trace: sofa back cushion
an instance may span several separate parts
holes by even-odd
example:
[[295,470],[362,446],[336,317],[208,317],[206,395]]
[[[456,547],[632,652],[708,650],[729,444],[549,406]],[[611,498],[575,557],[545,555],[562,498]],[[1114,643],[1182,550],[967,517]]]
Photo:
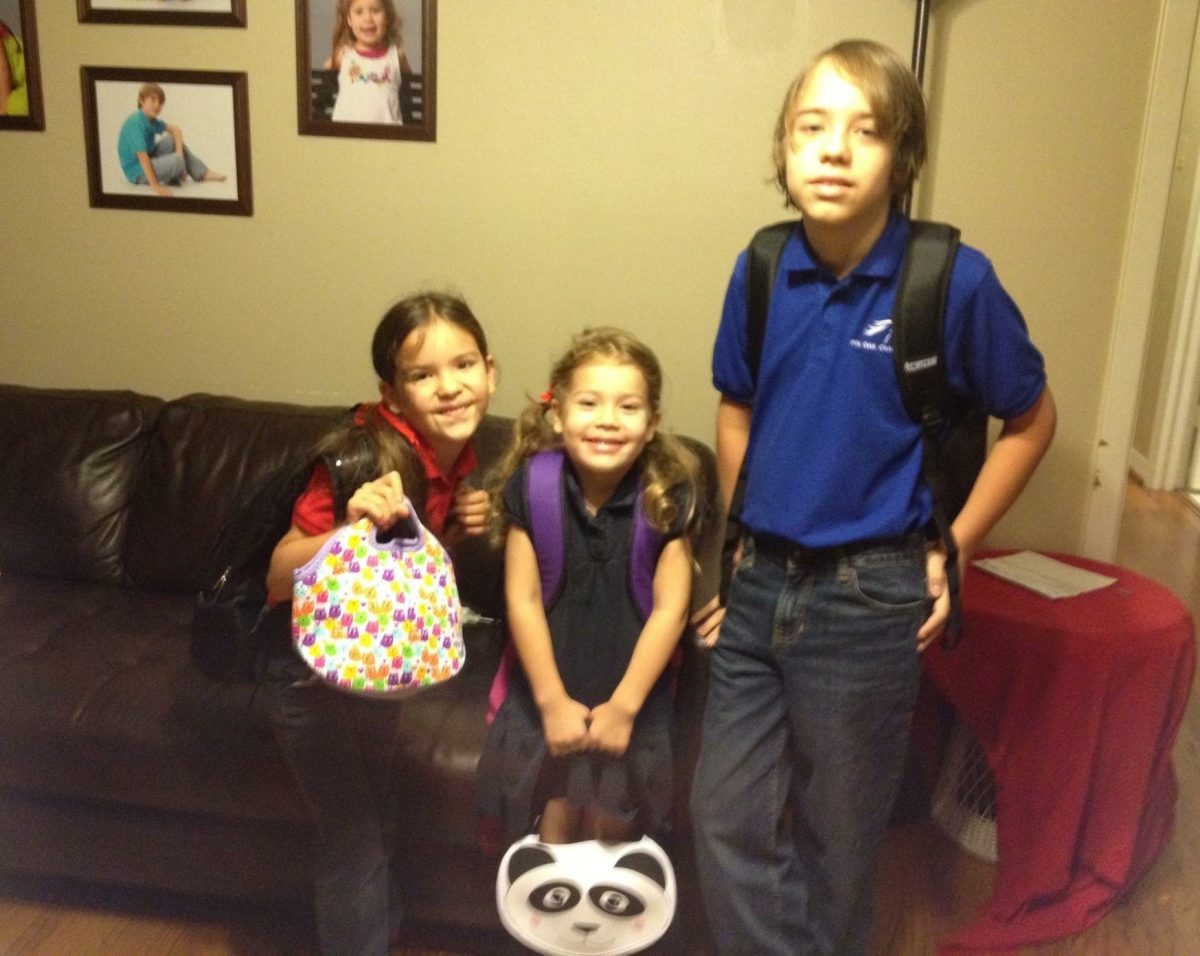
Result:
[[205,566],[219,533],[236,504],[249,494],[269,473],[304,454],[349,409],[321,407],[193,394],[165,403],[132,502],[125,564],[136,585],[178,591],[198,591],[204,584]]
[[0,385],[0,569],[6,573],[40,575],[111,584],[128,583],[122,557],[127,528],[128,504],[162,400],[126,391],[59,390]]

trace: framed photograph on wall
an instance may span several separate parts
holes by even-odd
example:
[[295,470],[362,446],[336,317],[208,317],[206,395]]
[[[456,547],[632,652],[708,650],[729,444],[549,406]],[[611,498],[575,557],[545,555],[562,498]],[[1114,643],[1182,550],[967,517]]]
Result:
[[79,23],[107,23],[194,26],[219,26],[246,27],[245,0],[77,0]]
[[34,0],[0,0],[0,104],[0,130],[23,130],[40,131],[45,129],[38,51]]
[[252,197],[247,86],[246,73],[82,66],[81,77],[90,206],[160,211],[252,215]]
[[300,134],[426,141],[436,141],[436,0],[296,0],[298,121]]

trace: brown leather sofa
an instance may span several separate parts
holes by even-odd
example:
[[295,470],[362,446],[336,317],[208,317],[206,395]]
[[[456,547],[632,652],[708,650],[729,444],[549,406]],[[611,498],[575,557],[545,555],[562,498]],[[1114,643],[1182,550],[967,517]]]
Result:
[[[306,448],[344,410],[196,395],[169,401],[125,391],[52,390],[0,385],[0,870],[33,877],[64,877],[92,884],[254,900],[305,900],[309,894],[308,813],[277,750],[257,686],[208,681],[189,662],[189,621],[210,548],[234,503],[272,469]],[[500,626],[481,621],[467,626],[468,665],[454,681],[405,702],[402,821],[409,919],[419,923],[501,934],[494,906],[495,861],[480,853],[472,804],[488,688],[503,643]],[[680,713],[679,825],[673,850],[680,883],[680,933],[695,916],[683,798],[693,755],[705,660],[689,640],[677,700]],[[502,607],[500,557],[477,543],[460,554],[456,568],[464,602],[486,618],[497,618]],[[477,437],[481,469],[495,462],[512,422],[489,417]],[[718,536],[710,521],[699,552],[710,582]],[[713,507],[712,453],[700,449]]]

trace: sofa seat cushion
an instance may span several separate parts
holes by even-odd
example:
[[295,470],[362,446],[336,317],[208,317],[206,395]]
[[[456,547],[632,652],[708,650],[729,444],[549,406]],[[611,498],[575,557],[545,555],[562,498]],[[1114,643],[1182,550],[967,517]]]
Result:
[[0,735],[0,786],[48,795],[83,798],[148,808],[231,816],[304,820],[307,815],[275,745],[261,700],[251,685],[215,685],[191,668],[186,637],[193,602],[188,597],[7,575],[0,577],[0,612],[5,620],[22,622],[0,634],[0,717],[6,732]]
[[[149,809],[250,819],[308,822],[309,814],[274,741],[262,688],[251,685],[210,682],[191,666],[186,638],[193,602],[186,596],[6,575],[0,577],[0,615],[23,624],[0,635],[0,787],[31,793],[94,800]],[[466,627],[467,664],[456,679],[399,703],[402,726],[400,789],[414,788],[419,796],[407,806],[418,809],[405,828],[418,833],[438,829],[438,839],[474,841],[473,779],[484,736],[487,691],[499,657],[500,635],[495,626],[472,624]]]
[[500,659],[503,637],[499,625],[467,625],[464,630],[468,654],[465,666],[453,680],[420,693],[399,704],[401,726],[397,770],[398,804],[402,808],[401,835],[416,835],[465,848],[477,846],[478,818],[475,806],[478,761],[488,732],[486,717],[489,690]]

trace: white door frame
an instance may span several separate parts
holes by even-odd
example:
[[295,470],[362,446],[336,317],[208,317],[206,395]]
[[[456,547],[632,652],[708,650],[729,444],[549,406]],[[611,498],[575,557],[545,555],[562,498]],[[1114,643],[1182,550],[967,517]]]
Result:
[[1196,232],[1200,226],[1200,169],[1191,196],[1182,256],[1183,264],[1178,277],[1167,347],[1162,391],[1150,446],[1150,462],[1145,480],[1148,488],[1173,490],[1185,486],[1191,448],[1200,361],[1200,239]]
[[1186,486],[1194,423],[1194,410],[1200,383],[1200,246],[1200,170],[1197,169],[1187,213],[1184,247],[1181,251],[1181,264],[1174,293],[1161,393],[1149,449],[1146,483],[1149,488],[1174,490]]
[[1103,384],[1101,407],[1092,459],[1092,488],[1087,504],[1079,550],[1083,555],[1111,562],[1116,552],[1146,341],[1176,148],[1180,127],[1200,0],[1165,0],[1161,10],[1133,202],[1123,257],[1113,334]]

